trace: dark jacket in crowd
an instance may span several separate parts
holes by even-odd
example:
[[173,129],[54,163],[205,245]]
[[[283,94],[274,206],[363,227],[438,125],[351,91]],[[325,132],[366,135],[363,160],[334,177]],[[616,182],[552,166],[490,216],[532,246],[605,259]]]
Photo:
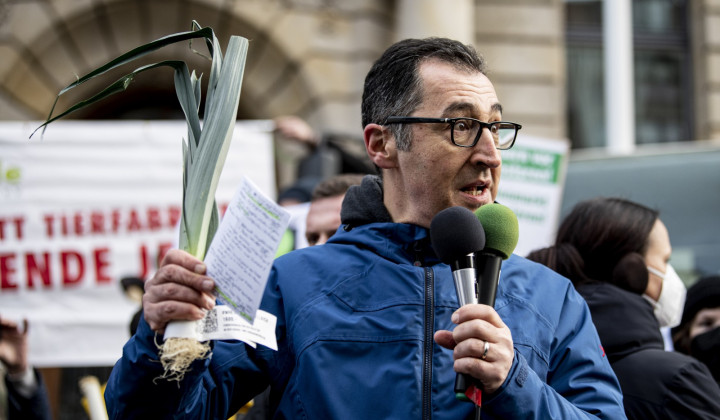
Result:
[[6,377],[5,382],[7,388],[8,400],[8,420],[51,420],[49,400],[46,389],[41,376],[37,370],[34,370],[35,377],[38,385],[37,390],[28,398],[20,394],[13,383]]
[[619,380],[623,392],[625,411],[629,419],[720,419],[720,390],[705,365],[693,358],[680,353],[665,351],[662,337],[651,304],[640,295],[626,291],[608,283],[578,284],[577,289],[587,302],[608,359]]

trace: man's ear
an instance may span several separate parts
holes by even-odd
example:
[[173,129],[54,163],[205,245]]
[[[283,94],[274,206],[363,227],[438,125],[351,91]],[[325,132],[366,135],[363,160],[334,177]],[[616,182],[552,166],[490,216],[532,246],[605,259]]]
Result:
[[364,139],[367,152],[372,162],[378,167],[382,169],[387,169],[397,166],[397,152],[395,140],[389,129],[377,124],[368,124],[364,129]]

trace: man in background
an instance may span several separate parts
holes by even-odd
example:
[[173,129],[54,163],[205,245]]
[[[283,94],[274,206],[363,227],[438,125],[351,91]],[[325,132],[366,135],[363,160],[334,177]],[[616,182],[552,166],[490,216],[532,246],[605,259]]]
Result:
[[359,174],[342,174],[327,179],[321,182],[314,188],[306,221],[306,229],[305,234],[307,241],[310,246],[324,244],[336,231],[341,224],[340,212],[345,194],[350,187],[354,185],[360,185],[363,175]]
[[51,419],[49,402],[47,392],[39,372],[31,366],[28,360],[28,321],[24,319],[22,327],[15,322],[9,319],[0,318],[0,361],[5,369],[4,381],[7,391],[7,409],[5,413],[4,400],[0,406],[4,408],[0,413],[0,418],[6,418],[10,420],[30,420],[37,419],[42,420]]

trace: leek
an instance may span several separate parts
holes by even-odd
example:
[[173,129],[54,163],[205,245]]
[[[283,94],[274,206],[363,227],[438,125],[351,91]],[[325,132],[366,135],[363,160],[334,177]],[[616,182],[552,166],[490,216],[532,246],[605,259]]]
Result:
[[[187,139],[183,139],[183,188],[182,211],[179,233],[179,248],[203,260],[219,222],[215,192],[229,147],[235,123],[249,40],[238,36],[231,36],[227,48],[227,55],[223,57],[219,43],[211,27],[202,27],[193,20],[191,31],[169,35],[138,47],[112,60],[78,79],[60,91],[45,122],[36,129],[31,136],[40,129],[45,130],[49,124],[74,112],[127,89],[135,77],[147,71],[162,67],[171,67],[174,71],[174,82],[176,93],[187,122]],[[184,61],[170,60],[141,66],[112,83],[90,98],[76,103],[60,114],[53,116],[59,98],[63,94],[87,81],[166,46],[198,38],[204,39],[210,55],[211,65],[202,126],[199,117],[201,98],[201,78],[190,72]],[[190,338],[167,338],[161,346],[159,352],[166,379],[181,381],[193,360],[206,357],[211,353],[209,345]]]

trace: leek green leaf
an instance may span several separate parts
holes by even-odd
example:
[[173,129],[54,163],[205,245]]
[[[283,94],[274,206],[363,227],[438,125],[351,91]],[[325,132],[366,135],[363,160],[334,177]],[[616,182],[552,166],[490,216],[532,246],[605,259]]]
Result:
[[[230,37],[225,58],[214,31],[193,21],[191,31],[169,35],[138,47],[112,60],[78,79],[60,91],[45,122],[37,128],[34,132],[67,115],[127,89],[132,80],[141,73],[160,67],[170,67],[174,69],[174,81],[177,97],[187,122],[187,140],[182,140],[183,162],[183,199],[181,220],[179,230],[179,247],[203,260],[219,222],[219,216],[214,196],[227,153],[235,124],[248,47],[247,39],[237,36]],[[78,102],[60,114],[53,116],[59,97],[63,94],[87,81],[163,47],[182,41],[190,41],[196,38],[204,38],[212,61],[206,96],[204,122],[200,122],[199,113],[202,96],[201,87],[201,77],[197,77],[194,70],[191,74],[183,61],[169,60],[142,66],[122,77],[88,99]]]

